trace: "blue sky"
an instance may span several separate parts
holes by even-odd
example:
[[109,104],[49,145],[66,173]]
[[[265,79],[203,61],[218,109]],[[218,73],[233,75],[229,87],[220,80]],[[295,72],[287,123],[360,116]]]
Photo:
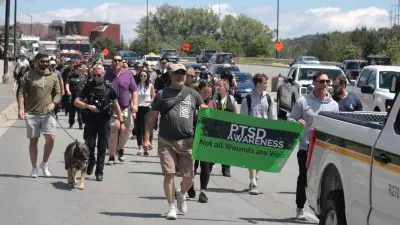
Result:
[[[350,30],[360,26],[377,27],[389,26],[389,12],[391,5],[396,3],[398,0],[384,0],[378,1],[374,0],[327,0],[323,1],[313,0],[280,0],[281,24],[280,23],[281,35],[284,37],[293,37],[311,33],[322,32],[327,32],[337,30]],[[71,0],[67,1],[61,0],[18,0],[19,21],[24,22],[30,22],[30,18],[26,14],[33,15],[33,22],[42,22],[47,23],[54,19],[69,20],[87,20],[96,21],[101,20],[121,24],[123,34],[129,39],[133,39],[135,35],[134,29],[138,20],[145,15],[146,0],[114,0],[109,1],[101,0]],[[230,14],[235,15],[241,13],[251,16],[260,20],[269,26],[273,29],[276,27],[276,0],[248,0],[246,1],[220,0],[222,15]],[[162,4],[167,3],[184,7],[211,7],[218,12],[219,8],[219,0],[193,0],[189,1],[177,0],[149,0],[150,10],[154,10],[158,6]],[[4,14],[0,15],[0,22],[4,24]],[[0,6],[0,10],[4,12],[4,3]]]

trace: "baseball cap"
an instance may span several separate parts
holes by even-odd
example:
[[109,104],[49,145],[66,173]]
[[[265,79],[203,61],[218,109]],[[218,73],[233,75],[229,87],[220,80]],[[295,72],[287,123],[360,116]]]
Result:
[[200,70],[206,70],[206,66],[202,65],[200,68]]
[[182,64],[175,64],[171,65],[171,71],[175,73],[177,75],[186,75],[186,67]]
[[168,63],[170,61],[166,58],[162,58],[161,57],[160,62],[164,63]]
[[52,65],[56,65],[56,62],[53,60],[52,59],[49,63],[50,67]]

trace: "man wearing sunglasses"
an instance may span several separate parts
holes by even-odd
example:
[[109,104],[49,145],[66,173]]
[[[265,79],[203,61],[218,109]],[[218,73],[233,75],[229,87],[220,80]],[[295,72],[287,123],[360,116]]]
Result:
[[[86,83],[84,87],[74,102],[75,106],[86,110],[88,114],[85,121],[84,138],[89,148],[90,152],[87,174],[91,175],[96,164],[95,176],[97,181],[103,181],[103,172],[106,153],[107,142],[110,134],[110,120],[113,113],[120,116],[118,119],[122,121],[123,119],[114,88],[108,83],[104,82],[104,76],[105,72],[102,64],[96,64],[93,69],[93,79]],[[95,156],[96,140],[97,138],[97,162]]]
[[37,163],[38,151],[38,140],[41,134],[43,134],[45,138],[43,160],[40,166],[44,176],[49,177],[51,176],[48,166],[48,161],[54,145],[56,130],[56,119],[50,114],[61,99],[61,95],[59,81],[55,73],[53,73],[48,69],[49,63],[49,59],[48,55],[39,53],[35,57],[35,69],[27,74],[22,78],[21,87],[18,93],[18,118],[26,121],[27,133],[27,137],[30,139],[29,150],[32,167],[31,176],[37,179],[38,175]]
[[138,95],[136,82],[135,82],[131,72],[127,69],[123,69],[123,64],[122,66],[123,59],[121,55],[114,55],[112,62],[111,69],[106,72],[104,79],[112,84],[116,92],[119,105],[122,111],[122,120],[120,119],[121,115],[115,114],[111,117],[111,127],[110,136],[108,142],[108,146],[110,154],[107,164],[110,165],[115,165],[115,155],[118,149],[118,161],[125,162],[124,152],[124,148],[133,127],[133,118],[138,110]]
[[328,91],[328,86],[330,82],[328,75],[324,72],[318,72],[313,77],[314,91],[307,95],[300,97],[296,102],[291,112],[289,120],[293,121],[297,121],[303,125],[305,129],[299,147],[297,155],[299,170],[299,175],[297,180],[296,197],[297,210],[296,211],[296,217],[302,220],[306,219],[303,212],[304,205],[306,201],[306,193],[305,191],[307,183],[307,171],[306,164],[309,140],[309,134],[312,126],[319,112],[326,111],[337,112],[339,111],[339,107],[336,101],[331,96]]

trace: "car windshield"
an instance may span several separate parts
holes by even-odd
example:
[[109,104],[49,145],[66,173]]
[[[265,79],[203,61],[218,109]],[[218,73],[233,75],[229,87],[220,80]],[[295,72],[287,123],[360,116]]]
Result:
[[299,80],[312,80],[314,75],[322,71],[326,73],[328,75],[329,79],[331,79],[335,76],[343,73],[342,71],[338,69],[334,69],[312,68],[301,68],[300,71]]
[[392,76],[400,76],[400,72],[396,71],[381,71],[379,75],[379,80],[380,88],[385,89],[389,89],[390,85],[390,81]]
[[347,69],[355,69],[360,70],[364,67],[366,66],[366,62],[348,62],[346,68]]
[[313,57],[303,57],[303,60],[306,61],[317,61],[317,58]]
[[228,67],[230,68],[222,67],[218,67],[216,71],[216,74],[222,74],[225,70],[238,71],[239,73],[239,68],[237,67]]
[[126,52],[128,53],[124,53],[124,57],[137,57],[137,54],[133,52]]
[[217,55],[216,59],[216,63],[220,64],[225,63],[230,63],[231,59],[232,59],[232,55],[230,54],[219,54],[221,55]]
[[211,50],[205,50],[205,53],[208,54],[212,54],[216,52],[217,51]]
[[235,73],[236,81],[239,83],[250,83],[254,82],[252,80],[252,76],[248,73]]
[[61,57],[64,58],[75,59],[79,59],[82,57],[78,54],[62,54]]
[[158,61],[159,59],[159,57],[146,57],[146,61]]

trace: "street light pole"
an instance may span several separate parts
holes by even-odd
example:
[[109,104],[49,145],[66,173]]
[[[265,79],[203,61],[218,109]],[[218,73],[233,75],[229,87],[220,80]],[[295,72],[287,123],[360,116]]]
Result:
[[[277,1],[277,21],[276,36],[276,42],[280,41],[279,40],[279,14],[280,8],[279,10],[280,5],[280,1],[278,0]],[[278,50],[276,50],[276,58],[278,58]]]
[[17,0],[15,0],[14,3],[14,59],[16,62],[17,58],[17,42],[16,37],[17,21]]
[[8,81],[8,57],[9,39],[9,29],[10,11],[10,0],[6,0],[5,26],[4,39],[4,59],[3,78],[3,83],[7,83]]
[[149,22],[148,7],[148,0],[147,0],[146,15],[147,13],[146,24],[146,37],[145,46],[146,44],[145,49],[146,49],[145,54],[148,54],[148,47],[149,35],[148,31],[149,33]]

